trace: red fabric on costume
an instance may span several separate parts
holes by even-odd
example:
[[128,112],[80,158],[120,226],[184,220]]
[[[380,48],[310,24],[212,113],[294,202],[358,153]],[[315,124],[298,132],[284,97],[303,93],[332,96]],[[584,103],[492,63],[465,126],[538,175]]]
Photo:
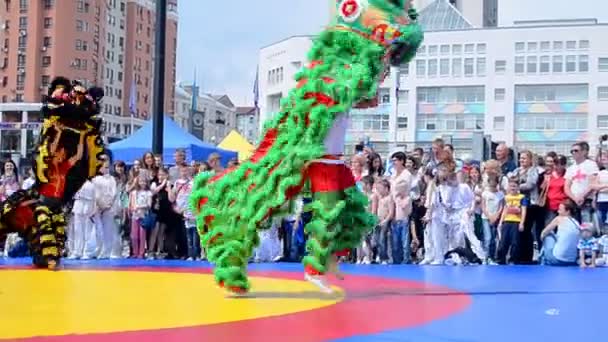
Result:
[[306,265],[305,268],[305,273],[311,276],[323,275],[323,273],[317,270],[312,266],[310,265]]
[[58,164],[50,164],[47,171],[48,175],[48,183],[42,184],[40,187],[39,193],[44,196],[51,198],[59,198],[63,197],[66,181],[66,177],[68,172],[73,165],[70,160],[66,160]]
[[356,183],[351,171],[345,164],[327,164],[319,162],[312,162],[308,169],[308,173],[311,183],[311,190],[313,193],[322,192],[331,192],[342,191],[349,188],[354,187]]
[[350,250],[348,248],[340,251],[335,252],[334,255],[340,257],[345,257],[349,255],[350,254]]
[[35,225],[34,212],[30,206],[19,206],[11,213],[7,219],[7,221],[11,227],[15,227],[21,231],[24,231],[31,227]]

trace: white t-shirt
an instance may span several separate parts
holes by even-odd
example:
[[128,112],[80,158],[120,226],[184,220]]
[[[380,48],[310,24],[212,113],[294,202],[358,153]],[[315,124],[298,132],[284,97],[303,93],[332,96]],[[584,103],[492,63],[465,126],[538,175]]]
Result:
[[[598,174],[598,183],[601,185],[608,185],[608,170],[600,170]],[[598,202],[608,202],[608,190],[605,190],[598,192],[597,199]]]
[[[494,215],[499,211],[500,205],[504,199],[504,195],[501,191],[493,192],[486,190],[482,192],[482,200],[487,210],[490,214]],[[482,219],[488,219],[488,218],[482,210]]]
[[598,174],[599,170],[597,164],[593,161],[588,159],[583,162],[579,164],[575,164],[568,167],[564,178],[568,181],[572,181],[571,186],[571,191],[574,196],[579,196],[585,192],[589,188],[592,176]]

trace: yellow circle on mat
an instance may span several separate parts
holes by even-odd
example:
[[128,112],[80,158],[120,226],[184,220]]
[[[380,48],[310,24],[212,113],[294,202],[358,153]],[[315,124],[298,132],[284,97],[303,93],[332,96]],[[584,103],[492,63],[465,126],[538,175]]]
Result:
[[275,316],[315,309],[335,304],[344,298],[342,292],[337,296],[324,296],[312,285],[304,281],[259,277],[251,277],[252,287],[251,298],[230,298],[216,287],[212,275],[207,274],[162,272],[66,270],[56,272],[27,270],[0,270],[0,339],[20,338],[38,336],[58,336],[70,334],[83,334],[161,329],[203,325]]

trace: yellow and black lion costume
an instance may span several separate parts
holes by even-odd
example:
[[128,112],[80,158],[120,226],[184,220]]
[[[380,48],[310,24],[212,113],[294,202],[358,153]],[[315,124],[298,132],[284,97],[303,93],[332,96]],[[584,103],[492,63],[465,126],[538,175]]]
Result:
[[101,157],[104,152],[103,141],[101,137],[101,120],[99,116],[100,102],[104,94],[102,89],[94,87],[88,89],[79,82],[58,77],[53,80],[43,101],[42,111],[43,121],[39,144],[35,152],[33,166],[36,182],[30,189],[17,191],[0,205],[0,236],[10,233],[18,233],[26,240],[35,266],[52,269],[57,267],[64,250],[66,237],[66,225],[65,208],[71,207],[74,195],[86,181],[96,175],[102,163]]

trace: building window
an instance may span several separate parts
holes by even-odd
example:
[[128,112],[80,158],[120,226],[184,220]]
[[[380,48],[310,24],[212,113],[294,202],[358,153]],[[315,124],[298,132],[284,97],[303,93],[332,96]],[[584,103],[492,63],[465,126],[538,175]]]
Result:
[[572,55],[568,55],[567,57],[566,55],[566,72],[576,72],[576,56]]
[[549,115],[545,114],[527,114],[523,115],[515,115],[515,130],[563,130],[574,131],[587,130],[587,114],[569,115],[560,115],[553,114]]
[[47,29],[51,28],[52,26],[52,19],[51,17],[48,17],[44,18],[44,28]]
[[494,92],[494,95],[495,101],[503,101],[505,100],[505,96],[506,90],[503,88],[496,88]]
[[460,58],[456,58],[452,60],[452,76],[456,77],[460,77],[462,74],[462,59]]
[[87,0],[78,0],[77,3],[77,11],[80,13],[88,13],[89,11],[89,4]]
[[17,90],[23,90],[24,88],[25,77],[25,73],[19,73],[16,78],[17,82]]
[[408,100],[409,94],[408,90],[398,90],[397,94],[398,102],[399,104],[403,104],[408,103]]
[[42,82],[41,82],[43,87],[48,87],[50,83],[50,76],[46,75],[43,75],[42,78]]
[[481,44],[477,44],[477,54],[485,54],[486,52],[486,44],[484,43],[479,43]]
[[553,72],[555,73],[559,73],[563,72],[563,56],[557,55],[555,56],[553,56]]
[[516,58],[515,56],[515,72],[516,74],[520,74],[524,73],[525,67],[525,57],[521,56],[517,56]]
[[540,59],[540,73],[549,73],[550,71],[550,56],[541,56]]
[[49,67],[51,64],[51,57],[49,56],[43,56],[42,59],[42,66],[45,67]]
[[528,42],[527,47],[527,51],[530,52],[536,52],[538,47],[538,46],[537,42]]
[[576,48],[577,42],[575,41],[567,41],[566,44],[566,49],[569,50],[575,50]]
[[44,9],[48,9],[47,10],[52,8],[54,3],[54,0],[44,0]]
[[438,68],[437,63],[437,59],[431,59],[429,60],[428,61],[428,76],[431,77],[436,77],[437,75],[438,70],[436,69]]
[[432,45],[428,47],[428,54],[429,56],[433,56],[437,55],[437,53],[438,47],[436,45]]
[[505,129],[505,118],[504,116],[500,116],[498,117],[494,117],[493,122],[493,129],[497,131],[501,131]]
[[600,86],[599,88],[598,86],[597,96],[599,101],[608,101],[608,86]]
[[408,118],[406,117],[398,117],[397,119],[397,123],[398,129],[407,129],[408,127]]
[[383,94],[381,97],[381,103],[384,104],[389,104],[390,102],[390,94]]
[[540,45],[540,50],[544,52],[546,52],[550,50],[551,48],[551,43],[548,41],[542,41]]
[[426,74],[426,61],[424,60],[416,60],[416,71],[417,77],[421,78],[425,76]]
[[516,42],[515,45],[515,51],[518,53],[523,53],[525,50],[525,43],[523,42]]
[[450,64],[450,60],[446,58],[444,58],[440,60],[440,76],[449,76],[449,72],[450,72],[449,68]]
[[590,40],[580,40],[579,43],[579,48],[580,50],[584,50],[589,49],[590,46],[589,41]]
[[506,61],[504,60],[499,60],[495,61],[495,72],[498,73],[505,73],[506,71]]
[[453,46],[452,44],[452,55],[461,55],[462,53],[462,45],[458,44],[454,44]]
[[440,54],[443,55],[449,55],[450,53],[450,45],[441,45],[440,48]]
[[464,63],[464,72],[465,76],[473,76],[474,72],[474,59],[472,58],[465,58]]
[[26,62],[26,58],[25,54],[19,54],[17,59],[18,63],[18,68],[22,68],[25,67]]
[[476,63],[477,75],[480,76],[485,76],[486,74],[486,58],[482,58],[484,57],[480,58],[477,58]]
[[23,16],[19,18],[19,29],[25,30],[26,28],[27,30],[27,17]]
[[25,48],[27,44],[27,40],[26,36],[19,36],[18,41],[18,48],[24,49]]
[[29,0],[20,0],[19,3],[20,12],[23,13],[23,12],[27,12],[28,6],[28,4]]
[[598,115],[597,120],[597,125],[599,129],[608,129],[608,115]]
[[421,45],[417,51],[417,56],[424,56],[426,53],[426,45]]
[[598,70],[602,72],[608,72],[608,58],[604,58],[606,57],[602,58],[598,58]]
[[561,41],[554,41],[553,44],[553,50],[558,51],[562,51],[563,49],[563,42]]
[[87,46],[87,42],[83,40],[77,39],[75,45],[76,50],[79,51],[87,51],[88,47]]
[[588,55],[580,55],[578,56],[579,68],[579,72],[588,72],[589,70],[589,59]]
[[15,98],[15,102],[23,102],[23,94],[16,94]]
[[537,57],[535,56],[528,56],[527,59],[527,73],[536,73],[537,71]]
[[473,44],[466,44],[465,47],[465,54],[473,54],[475,51],[475,45]]
[[48,48],[49,47],[51,46],[51,37],[47,37],[49,36],[43,38],[43,46]]

